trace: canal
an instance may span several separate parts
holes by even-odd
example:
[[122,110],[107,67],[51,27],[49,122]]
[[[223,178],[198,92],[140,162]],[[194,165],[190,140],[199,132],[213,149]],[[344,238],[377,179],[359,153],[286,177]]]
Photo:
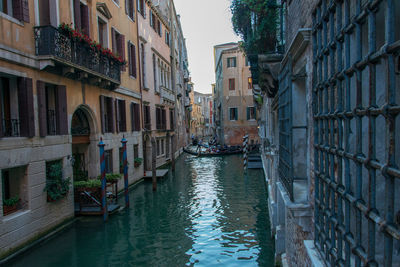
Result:
[[131,207],[109,217],[109,221],[104,224],[100,217],[81,217],[62,233],[20,256],[11,266],[169,266],[273,266],[273,243],[270,236],[267,202],[267,194],[262,170],[251,170],[244,176],[240,155],[210,158],[197,158],[192,156],[182,155],[177,162],[175,174],[169,173],[167,177],[159,181],[157,193],[152,191],[151,182],[145,181],[135,186],[130,193]]

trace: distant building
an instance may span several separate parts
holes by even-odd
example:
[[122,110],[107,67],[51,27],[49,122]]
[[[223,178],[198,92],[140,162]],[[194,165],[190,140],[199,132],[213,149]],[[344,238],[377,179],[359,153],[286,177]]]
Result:
[[203,94],[198,92],[194,92],[193,97],[194,106],[192,114],[193,114],[192,118],[196,122],[195,135],[203,137],[212,135],[210,120],[212,112],[212,94]]
[[253,102],[252,79],[246,57],[240,49],[238,43],[228,43],[214,46],[214,52],[216,83],[213,88],[215,123],[216,134],[218,142],[229,145],[238,145],[242,144],[242,139],[244,135],[248,134],[251,143],[255,143],[259,142],[257,126],[257,111]]

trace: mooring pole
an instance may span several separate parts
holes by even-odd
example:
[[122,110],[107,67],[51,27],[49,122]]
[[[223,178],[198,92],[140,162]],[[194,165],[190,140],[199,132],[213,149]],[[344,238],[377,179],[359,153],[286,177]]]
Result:
[[126,147],[127,141],[123,135],[123,139],[121,140],[123,152],[123,157],[124,175],[124,183],[125,189],[124,187],[125,201],[125,206],[128,207],[129,207],[129,197],[128,186],[129,188],[128,181],[128,168],[127,155],[127,151]]
[[156,167],[156,141],[154,137],[151,140],[152,159],[152,185],[153,191],[156,191],[157,189],[157,184]]
[[175,171],[175,150],[174,141],[175,135],[172,135],[171,138],[171,159],[172,171]]
[[106,179],[105,164],[105,160],[104,149],[105,145],[102,139],[101,137],[98,146],[99,146],[100,154],[100,158],[101,178],[101,202],[103,218],[104,222],[106,222],[108,218],[107,204],[106,197]]
[[243,165],[245,171],[247,169],[248,159],[248,135],[245,135],[243,138]]

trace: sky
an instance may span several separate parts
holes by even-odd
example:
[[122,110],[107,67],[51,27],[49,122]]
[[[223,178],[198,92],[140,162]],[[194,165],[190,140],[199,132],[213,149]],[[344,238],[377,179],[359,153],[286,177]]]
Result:
[[189,60],[189,68],[194,86],[195,91],[203,93],[211,93],[211,84],[215,82],[214,62],[213,53],[213,47],[218,44],[240,41],[239,37],[234,34],[231,22],[231,14],[229,8],[230,4],[230,0],[174,0],[176,10],[177,14],[181,15],[181,22],[184,36],[186,39],[186,44]]

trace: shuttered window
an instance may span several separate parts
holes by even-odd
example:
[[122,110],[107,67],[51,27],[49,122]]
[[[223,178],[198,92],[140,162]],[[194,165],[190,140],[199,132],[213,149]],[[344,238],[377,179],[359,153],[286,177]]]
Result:
[[115,101],[116,107],[116,120],[117,132],[126,132],[126,107],[125,100],[122,100],[118,99]]
[[5,0],[1,0],[0,3],[0,12],[4,13],[19,20],[29,23],[30,22],[29,15],[29,4],[28,0],[15,0],[9,1]]
[[20,136],[27,137],[31,137],[35,136],[33,98],[32,79],[28,78],[14,77],[12,78],[0,77],[0,137],[16,137]]
[[134,21],[135,21],[135,15],[134,17],[135,12],[134,7],[134,0],[125,0],[125,10],[127,15]]
[[139,104],[135,103],[131,103],[131,119],[132,131],[140,131],[140,108]]
[[113,98],[104,96],[100,96],[100,109],[101,117],[102,133],[114,133],[115,131],[116,126],[115,119],[115,106],[114,102],[115,102]]
[[145,105],[144,108],[144,124],[145,124],[144,126],[146,130],[151,130],[151,116],[150,107],[149,105]]
[[235,90],[235,80],[236,79],[233,78],[229,79],[229,90]]
[[229,108],[229,118],[231,121],[235,121],[238,120],[238,110],[235,106],[235,108]]
[[[111,29],[112,37],[112,48],[113,52],[117,54],[119,56],[124,60],[125,60],[125,36],[119,33],[113,28]],[[124,65],[123,64],[122,71],[124,71],[126,70],[126,66]]]
[[48,135],[68,135],[68,123],[67,102],[66,87],[62,85],[54,85],[45,83],[41,81],[37,81],[37,97],[38,101],[39,123],[39,132],[41,137],[44,137]]
[[170,130],[174,130],[174,110],[171,109],[169,113],[170,113]]
[[128,42],[128,48],[129,66],[129,72],[130,76],[134,77],[135,79],[137,76],[137,70],[136,53],[136,49],[135,45],[130,42]]
[[145,0],[138,0],[137,3],[137,8],[139,13],[145,18],[146,16],[146,11]]
[[89,36],[90,36],[90,15],[88,6],[80,2],[80,0],[74,0],[74,16],[75,28],[80,30],[85,34]]
[[247,120],[255,120],[256,118],[256,108],[254,107],[247,107],[246,111],[247,115],[246,118],[247,116]]
[[227,59],[227,66],[228,68],[232,67],[236,67],[236,57],[230,57],[228,58]]

